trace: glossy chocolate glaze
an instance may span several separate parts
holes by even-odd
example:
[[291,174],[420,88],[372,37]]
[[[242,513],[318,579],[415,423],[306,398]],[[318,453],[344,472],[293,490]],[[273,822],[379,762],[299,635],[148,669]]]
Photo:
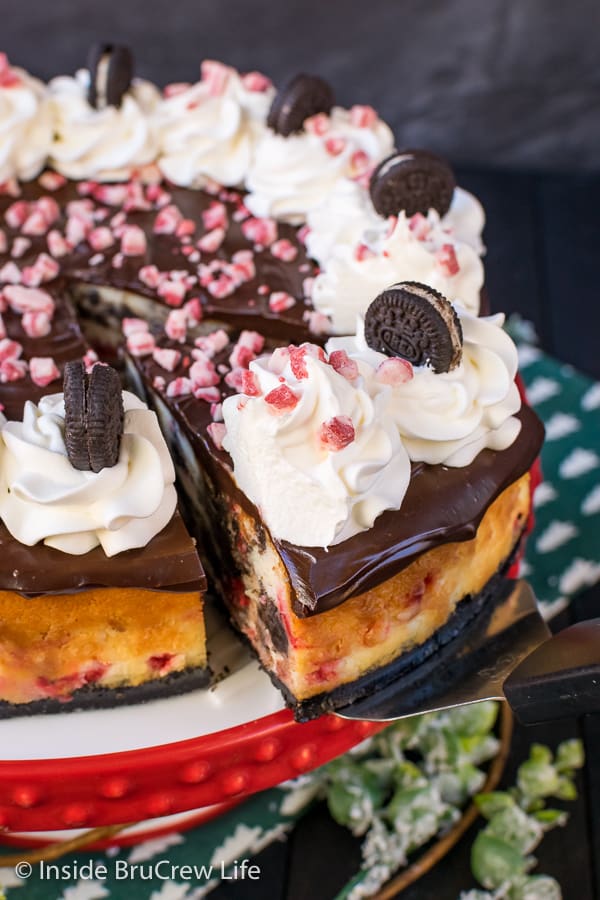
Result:
[[20,543],[10,535],[4,524],[0,523],[0,556],[2,563],[0,574],[0,590],[14,591],[24,595],[70,592],[92,587],[131,587],[152,589],[201,591],[206,589],[206,582],[193,539],[189,536],[180,516],[177,512],[170,523],[143,548],[127,550],[108,558],[100,546],[82,556],[64,553],[40,543],[30,547]]
[[[543,426],[531,408],[525,406],[520,410],[521,431],[511,447],[501,452],[483,450],[470,465],[460,468],[414,464],[410,483],[400,510],[385,512],[377,518],[372,528],[328,549],[296,546],[271,537],[288,571],[294,594],[294,612],[302,618],[333,608],[351,597],[378,585],[409,565],[421,554],[440,544],[472,539],[487,508],[502,491],[528,471],[540,451],[543,438]],[[212,420],[209,403],[189,395],[167,399],[161,389],[161,395],[184,430],[203,466],[224,497],[231,497],[250,515],[260,521],[259,511],[238,488],[233,478],[229,454],[215,447],[206,430]],[[149,357],[134,362],[149,387],[157,376],[169,378],[186,375],[185,361],[170,376]],[[226,367],[232,348],[231,344],[213,359],[217,366]],[[160,346],[183,349],[183,360],[191,349],[157,337]],[[222,380],[219,387],[222,398],[234,392]]]
[[[20,197],[0,195],[0,219],[15,200],[35,201],[43,196],[51,196],[61,208],[61,216],[52,227],[64,233],[68,205],[74,202],[88,203],[105,218],[95,224],[109,227],[113,215],[122,214],[127,225],[138,225],[146,234],[147,248],[144,254],[122,258],[118,267],[113,264],[120,251],[120,241],[101,251],[103,260],[97,261],[98,253],[84,240],[67,254],[59,258],[60,274],[66,279],[99,286],[106,285],[145,296],[164,306],[165,301],[139,279],[140,268],[153,264],[161,271],[180,270],[196,276],[199,262],[191,263],[182,250],[191,248],[207,232],[201,214],[216,200],[226,207],[229,223],[223,243],[215,253],[201,251],[201,262],[209,264],[214,259],[229,261],[237,250],[253,250],[256,277],[240,286],[229,296],[219,299],[198,284],[191,288],[184,298],[200,297],[205,319],[222,322],[233,329],[252,328],[260,319],[260,327],[271,335],[285,341],[293,333],[301,340],[314,339],[303,316],[313,308],[310,301],[304,299],[303,280],[316,274],[316,265],[307,258],[304,246],[297,238],[298,229],[282,223],[277,224],[277,239],[288,239],[298,251],[294,262],[285,262],[275,257],[268,248],[257,247],[243,235],[241,222],[234,220],[244,199],[241,192],[224,189],[215,195],[201,189],[192,190],[164,184],[170,203],[176,206],[184,218],[194,223],[196,228],[187,243],[174,235],[153,233],[154,224],[161,206],[148,202],[149,209],[127,209],[95,200],[83,193],[81,183],[70,182],[50,193],[37,180],[22,184]],[[27,235],[32,245],[16,262],[20,268],[32,264],[40,252],[48,252],[46,235]],[[294,307],[275,313],[269,308],[269,293],[283,290],[295,298]],[[22,235],[22,231],[10,227],[4,219],[2,225],[7,237],[9,250],[14,238]],[[12,258],[8,252],[0,255],[0,267]],[[267,291],[258,291],[264,285]]]

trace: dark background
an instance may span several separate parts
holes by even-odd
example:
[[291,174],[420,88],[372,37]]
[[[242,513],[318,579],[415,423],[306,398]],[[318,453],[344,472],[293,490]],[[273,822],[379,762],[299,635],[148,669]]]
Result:
[[176,80],[196,80],[201,58],[219,58],[244,70],[261,69],[279,82],[300,70],[317,72],[331,79],[340,103],[371,103],[391,124],[401,145],[426,146],[444,153],[455,163],[558,170],[597,170],[600,141],[600,2],[596,0],[302,0],[44,0],[2,0],[2,43],[13,61],[43,77],[72,72],[84,63],[89,44],[98,39],[128,42],[136,52],[139,73],[162,84]]

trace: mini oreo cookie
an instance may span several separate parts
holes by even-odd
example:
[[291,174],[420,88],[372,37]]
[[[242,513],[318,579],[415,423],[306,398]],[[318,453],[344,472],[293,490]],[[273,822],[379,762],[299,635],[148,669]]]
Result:
[[90,81],[88,91],[88,101],[93,108],[100,109],[110,106],[119,107],[125,94],[130,88],[133,76],[133,56],[130,49],[124,45],[96,44],[91,47],[88,56],[88,67],[90,74]]
[[372,174],[370,182],[370,193],[373,204],[378,213],[386,218],[404,211],[408,218],[417,213],[426,215],[432,207],[442,216],[449,210],[456,183],[454,173],[447,162],[434,154],[424,150],[404,150],[393,154],[381,162]]
[[364,325],[366,342],[373,349],[391,356],[403,357],[417,367],[428,363],[436,374],[450,371],[461,363],[463,338],[460,321],[451,303],[437,291],[430,287],[416,282],[401,282],[390,287],[377,296],[367,309]]
[[278,91],[272,103],[267,120],[268,126],[278,134],[286,137],[295,132],[300,132],[306,119],[319,113],[329,113],[334,103],[334,95],[331,86],[325,81],[317,76],[298,74],[283,88]]
[[65,413],[65,444],[69,460],[76,469],[98,472],[117,463],[119,456],[124,417],[121,385],[118,373],[111,366],[95,365],[88,376],[82,361],[66,363],[63,382]]

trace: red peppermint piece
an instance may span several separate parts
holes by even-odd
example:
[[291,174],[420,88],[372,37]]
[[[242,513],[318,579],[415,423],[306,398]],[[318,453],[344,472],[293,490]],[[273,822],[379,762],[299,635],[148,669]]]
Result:
[[23,329],[28,336],[32,338],[44,337],[50,333],[51,329],[51,318],[46,312],[25,312],[22,317],[21,322]]
[[138,273],[139,281],[146,286],[153,289],[158,287],[158,286],[164,278],[164,276],[154,264],[141,267]]
[[174,234],[183,217],[179,209],[174,205],[170,204],[159,210],[155,219],[153,229],[154,233],[159,234]]
[[267,364],[269,370],[275,374],[280,375],[285,368],[289,360],[290,352],[287,347],[281,347],[275,349],[272,353]]
[[191,365],[188,373],[194,387],[195,388],[211,387],[219,383],[220,378],[213,364],[205,354],[203,357],[196,356],[194,363]]
[[10,205],[6,210],[4,216],[7,223],[11,228],[16,229],[21,228],[29,216],[30,208],[30,204],[23,200],[18,200]]
[[293,346],[289,346],[289,352],[290,366],[294,377],[298,380],[302,380],[308,377],[308,371],[306,365],[305,358],[307,354],[307,350],[306,346],[297,347]]
[[128,351],[132,356],[141,357],[151,354],[155,348],[155,338],[148,332],[140,332],[133,332],[127,339],[127,347]]
[[186,340],[188,319],[185,308],[180,309],[174,309],[169,312],[165,324],[165,333],[170,339],[182,343]]
[[210,96],[219,96],[223,94],[233,70],[220,62],[212,60],[204,60],[201,65],[201,73],[202,81],[207,84]]
[[0,270],[0,282],[11,284],[19,284],[21,281],[21,271],[15,263],[11,261],[6,263]]
[[59,230],[52,230],[48,232],[46,239],[49,252],[53,258],[60,258],[66,255],[70,249],[69,245]]
[[101,251],[106,249],[114,244],[115,240],[113,233],[110,228],[103,226],[92,229],[87,236],[87,240],[89,244],[94,251]]
[[145,233],[140,227],[133,225],[125,226],[121,239],[121,252],[126,256],[134,256],[143,255],[147,249],[147,243]]
[[272,84],[271,80],[261,72],[256,71],[252,71],[240,76],[245,89],[251,92],[265,92],[271,88]]
[[371,171],[372,167],[372,163],[370,158],[366,152],[362,150],[358,150],[353,152],[350,158],[350,177],[356,180],[356,179],[360,178]]
[[212,422],[207,427],[207,431],[213,443],[218,450],[221,450],[223,445],[223,440],[227,432],[226,426],[220,422]]
[[386,360],[379,365],[376,372],[376,379],[381,383],[394,386],[405,383],[411,380],[414,376],[413,367],[409,361],[398,357],[394,357]]
[[293,307],[296,303],[296,299],[284,291],[278,291],[270,294],[269,300],[268,302],[270,310],[274,312],[281,312]]
[[329,362],[336,372],[337,372],[349,381],[352,381],[358,377],[359,371],[356,361],[350,358],[345,350],[334,350],[329,355]]
[[254,352],[248,347],[244,346],[238,342],[234,347],[229,358],[229,362],[232,368],[238,368],[247,369],[250,363],[255,357]]
[[408,225],[411,232],[415,236],[417,240],[422,241],[426,240],[431,230],[431,225],[426,216],[419,212],[416,212],[408,221]]
[[242,232],[246,239],[255,244],[265,247],[270,246],[277,238],[277,224],[274,219],[264,218],[256,218],[252,217],[244,221],[241,226]]
[[57,190],[66,184],[66,177],[56,172],[47,171],[42,173],[38,179],[38,183],[46,190],[53,191]]
[[29,362],[29,371],[31,379],[37,386],[44,387],[59,378],[61,374],[57,366],[52,357],[32,357]]
[[325,148],[328,154],[334,156],[338,156],[345,150],[347,143],[345,139],[340,137],[332,137],[325,140]]
[[11,250],[11,256],[16,259],[23,256],[31,246],[31,241],[28,237],[16,236],[13,242]]
[[122,332],[125,337],[129,337],[131,335],[136,333],[147,332],[149,331],[149,325],[147,321],[143,319],[134,317],[125,317],[121,323]]
[[198,297],[194,297],[185,303],[183,307],[188,324],[192,327],[197,326],[203,317],[203,311],[201,301]]
[[225,205],[217,200],[210,201],[209,207],[202,212],[202,218],[205,229],[210,231],[216,228],[221,228],[226,229],[228,226],[227,210]]
[[255,373],[249,370],[245,370],[242,374],[241,381],[241,392],[248,396],[261,396],[261,391],[260,386],[256,377]]
[[223,228],[216,228],[204,234],[202,238],[197,241],[197,246],[202,252],[209,253],[216,253],[221,246],[224,240],[226,232]]
[[190,395],[193,387],[192,382],[189,378],[181,376],[174,379],[168,384],[166,392],[167,396],[173,398]]
[[304,120],[304,127],[307,132],[318,136],[322,136],[329,130],[331,123],[329,116],[324,113],[318,113]]
[[92,349],[88,349],[83,358],[85,369],[87,374],[89,374],[94,365],[98,362],[98,356],[96,352]]
[[355,430],[351,418],[344,415],[340,415],[332,418],[322,424],[319,433],[319,438],[323,447],[331,451],[336,452],[344,448],[354,441],[355,437]]
[[37,236],[45,234],[48,229],[48,224],[42,212],[36,209],[27,218],[22,227],[22,233],[26,235]]
[[41,196],[35,204],[36,211],[42,215],[48,227],[56,222],[60,215],[60,207],[54,198],[47,196]]
[[21,355],[23,347],[19,342],[6,338],[0,339],[0,363],[9,360],[17,360]]
[[281,412],[288,412],[295,408],[299,400],[299,398],[287,385],[283,384],[278,387],[271,390],[265,397],[265,402],[272,407],[274,411]]
[[377,123],[378,117],[376,112],[371,106],[365,105],[354,105],[350,110],[350,119],[353,126],[361,128],[371,128]]
[[298,248],[287,239],[279,239],[272,244],[270,249],[273,256],[285,262],[291,262],[295,260],[298,254]]
[[169,306],[178,307],[182,305],[186,292],[186,286],[184,282],[167,279],[161,282],[157,289],[157,294],[164,299]]
[[455,275],[459,272],[460,268],[456,255],[455,249],[453,245],[449,243],[443,245],[435,254],[436,261],[438,265],[446,275],[450,277]]
[[186,237],[191,236],[195,233],[196,229],[196,222],[191,219],[182,219],[177,226],[175,234],[178,238],[182,238]]
[[14,358],[2,359],[0,353],[0,383],[14,382],[22,379],[26,376],[28,367],[24,360]]
[[214,332],[199,337],[194,341],[195,345],[201,352],[205,353],[208,357],[212,357],[225,348],[229,343],[229,337],[224,329],[219,329]]
[[307,322],[310,331],[316,335],[321,335],[330,333],[331,329],[331,322],[325,314],[315,310],[306,310],[303,316],[303,320]]
[[173,372],[181,360],[181,353],[175,349],[165,348],[155,348],[152,355],[155,362],[162,368],[170,372]]
[[52,317],[55,307],[54,301],[50,294],[43,290],[16,285],[6,285],[3,289],[3,295],[10,305],[13,311],[22,314],[28,312],[41,312],[46,314],[50,318]]
[[202,400],[211,404],[214,404],[221,399],[221,393],[218,387],[211,386],[207,387],[201,388],[194,387],[193,392],[194,398]]
[[237,343],[241,346],[249,348],[253,353],[257,354],[261,352],[264,346],[265,340],[264,336],[255,331],[247,330],[243,330],[240,334]]
[[353,256],[355,260],[361,262],[367,259],[372,258],[376,255],[367,245],[363,243],[358,243],[355,247]]
[[91,190],[92,196],[100,203],[116,207],[122,207],[126,202],[128,195],[127,185],[123,184],[95,184]]
[[242,389],[242,383],[245,370],[240,367],[234,368],[225,375],[225,383],[236,391],[241,393]]

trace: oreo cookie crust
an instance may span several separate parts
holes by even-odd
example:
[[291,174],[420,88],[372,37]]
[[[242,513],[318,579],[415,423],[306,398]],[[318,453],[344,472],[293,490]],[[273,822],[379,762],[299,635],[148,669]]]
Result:
[[82,361],[73,361],[66,364],[64,371],[65,443],[69,460],[76,469],[98,472],[117,463],[119,456],[124,416],[121,383],[117,372],[111,366],[95,365],[88,376]]
[[293,133],[302,131],[303,125],[306,119],[319,113],[329,113],[334,103],[334,95],[331,86],[325,81],[317,76],[298,74],[283,88],[278,91],[272,103],[267,120],[267,125],[278,134],[286,137]]
[[403,211],[408,218],[418,213],[426,215],[430,209],[435,209],[441,217],[446,214],[451,204],[456,182],[453,171],[447,162],[433,153],[421,150],[405,150],[393,154],[382,161],[372,174],[370,182],[370,196],[376,211],[385,218],[396,215]]
[[366,343],[373,349],[389,356],[397,356],[405,359],[415,366],[430,365],[436,374],[447,372],[459,365],[462,357],[462,328],[454,307],[442,294],[430,287],[416,282],[401,282],[385,290],[373,300],[366,312],[364,326]]

